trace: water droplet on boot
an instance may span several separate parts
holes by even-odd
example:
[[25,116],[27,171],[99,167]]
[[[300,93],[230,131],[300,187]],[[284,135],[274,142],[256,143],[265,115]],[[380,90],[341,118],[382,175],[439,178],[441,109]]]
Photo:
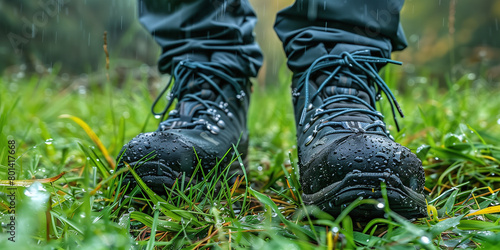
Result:
[[379,203],[376,205],[377,209],[382,209],[386,206],[382,203]]
[[359,162],[363,162],[363,158],[359,156],[358,156],[356,157],[355,157],[354,161]]

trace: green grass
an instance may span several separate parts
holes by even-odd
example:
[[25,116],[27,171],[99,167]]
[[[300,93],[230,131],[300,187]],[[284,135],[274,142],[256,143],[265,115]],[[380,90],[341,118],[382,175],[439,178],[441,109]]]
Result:
[[[130,78],[119,88],[92,75],[86,86],[68,85],[53,74],[19,79],[5,76],[0,79],[0,180],[8,180],[8,140],[16,140],[16,180],[30,180],[16,183],[27,187],[16,187],[16,243],[8,241],[7,225],[10,221],[8,186],[0,186],[1,249],[72,249],[79,247],[86,249],[195,249],[219,248],[290,249],[379,248],[404,249],[417,247],[426,249],[492,247],[500,241],[500,209],[497,195],[500,181],[500,116],[498,112],[500,89],[489,87],[479,80],[473,81],[466,76],[455,82],[442,83],[428,82],[400,86],[396,94],[406,114],[406,119],[400,119],[403,129],[398,133],[388,117],[389,127],[397,141],[411,148],[422,159],[427,176],[426,192],[430,215],[411,222],[401,218],[385,206],[386,216],[363,224],[353,221],[348,212],[364,203],[379,203],[372,200],[360,200],[352,204],[336,219],[313,207],[305,206],[301,200],[294,136],[295,131],[289,88],[289,74],[283,66],[281,81],[264,90],[256,84],[252,101],[249,129],[252,139],[247,174],[230,187],[224,180],[228,178],[226,165],[204,174],[206,180],[190,188],[175,184],[168,197],[158,197],[142,183],[129,194],[124,194],[119,173],[111,169],[115,162],[105,157],[115,158],[123,144],[140,132],[155,130],[158,123],[149,113],[150,105],[157,92],[156,87],[148,88],[145,79]],[[391,86],[400,81],[398,68],[390,67],[382,74]],[[91,137],[81,125],[87,124],[101,142]],[[387,103],[382,102],[380,107],[389,118]],[[44,179],[46,183],[40,184],[32,179]],[[233,161],[244,163],[240,157],[234,157]],[[64,173],[63,177],[49,179]]]

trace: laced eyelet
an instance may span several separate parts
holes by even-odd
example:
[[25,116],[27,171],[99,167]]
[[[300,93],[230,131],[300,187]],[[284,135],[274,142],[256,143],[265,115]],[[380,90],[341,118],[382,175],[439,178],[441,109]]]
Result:
[[236,98],[241,101],[243,100],[246,95],[244,91],[242,89],[239,94],[236,95]]
[[306,140],[306,141],[305,145],[308,146],[311,142],[312,144],[313,139],[314,141],[314,136],[311,135],[307,137]]
[[318,129],[318,125],[316,125],[312,133],[312,135],[311,135],[306,138],[306,142],[305,144],[306,146],[310,144],[311,142],[312,144],[312,142],[316,136],[319,130]]
[[216,114],[216,110],[215,109],[211,109],[211,108],[206,111],[206,112],[212,116],[214,116]]
[[222,110],[227,110],[228,105],[229,104],[221,101],[219,104],[219,108],[224,109]]
[[178,110],[174,110],[176,109],[172,110],[169,112],[169,116],[174,116],[178,114]]
[[316,116],[320,113],[325,111],[322,109],[316,109],[315,112],[315,116]]
[[217,126],[221,128],[222,129],[226,128],[225,127],[225,122],[222,120],[220,120],[217,122]]
[[194,122],[196,124],[206,124],[207,122],[203,119],[199,119]]
[[214,120],[216,122],[218,122],[220,120],[221,116],[222,115],[214,113],[211,117],[213,121]]
[[212,134],[217,135],[220,131],[219,127],[212,125],[207,123],[206,127]]
[[315,106],[311,103],[310,102],[307,108],[307,111],[309,111],[313,109],[314,107]]
[[316,122],[316,120],[320,117],[315,115],[311,118],[310,123],[312,123]]
[[304,126],[303,133],[306,133],[307,131],[310,127],[310,123],[306,123]]
[[318,129],[318,125],[316,125],[313,131],[313,134],[311,134],[315,137],[319,131]]

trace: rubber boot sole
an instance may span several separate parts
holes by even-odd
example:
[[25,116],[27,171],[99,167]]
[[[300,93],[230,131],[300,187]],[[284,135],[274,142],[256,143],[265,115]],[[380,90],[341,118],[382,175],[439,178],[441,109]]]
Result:
[[[134,169],[136,173],[149,188],[159,195],[165,195],[168,191],[168,189],[172,188],[177,181],[179,185],[183,185],[179,182],[183,182],[185,188],[188,184],[195,185],[200,181],[201,173],[197,173],[198,178],[192,178],[188,175],[183,176],[183,173],[176,171],[162,163],[154,161],[150,161],[146,162],[134,162],[129,165]],[[244,176],[239,161],[234,161],[230,167],[227,176],[228,178],[232,176],[232,178],[228,180],[229,185],[233,185],[237,175]],[[126,173],[122,182],[124,186],[130,182],[129,190],[137,185],[137,182],[131,173]],[[220,179],[224,181],[224,178]],[[220,183],[217,184],[219,187]],[[246,162],[245,158],[244,162]]]
[[[381,201],[381,204],[372,205],[364,204],[357,207],[350,213],[351,217],[359,221],[366,221],[375,218],[384,217],[384,207],[388,205],[391,210],[406,218],[411,219],[425,217],[427,216],[426,204],[424,195],[416,192],[403,184],[397,176],[387,173],[349,173],[343,180],[332,184],[313,194],[303,194],[302,197],[306,205],[316,205],[322,210],[334,216],[338,216],[348,205],[358,199],[375,199]],[[381,182],[386,183],[387,196],[389,204],[384,204],[381,186]]]

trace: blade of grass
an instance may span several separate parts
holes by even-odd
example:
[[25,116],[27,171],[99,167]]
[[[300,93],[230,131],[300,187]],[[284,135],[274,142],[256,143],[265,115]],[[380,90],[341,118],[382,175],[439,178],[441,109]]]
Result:
[[40,179],[26,180],[0,180],[0,186],[20,186],[27,187],[31,185],[35,182],[46,183],[51,183],[56,181],[66,174],[66,172],[62,172],[56,176],[49,178]]
[[312,231],[307,230],[291,222],[284,217],[281,213],[281,212],[274,202],[267,196],[263,194],[258,192],[250,187],[249,192],[261,202],[272,209],[272,210],[285,225],[290,228],[293,232],[303,234],[303,235],[308,237],[313,240],[317,239],[316,235],[314,235]]
[[81,119],[75,116],[73,116],[68,114],[64,114],[59,116],[59,118],[65,118],[73,120],[76,123],[84,130],[91,139],[97,146],[106,159],[111,169],[115,169],[115,163],[113,159],[110,156],[106,148],[102,143],[98,136],[95,133],[90,127],[90,126]]
[[159,203],[154,212],[154,216],[153,221],[151,228],[150,238],[147,245],[146,249],[149,250],[153,250],[155,245],[156,233],[157,228],[158,224],[159,210]]
[[162,207],[161,212],[167,216],[168,216],[175,220],[179,221],[183,218],[189,221],[192,221],[197,227],[202,226],[198,219],[189,212],[178,208],[168,203],[162,198],[155,193],[148,187],[131,167],[128,163],[125,163],[129,170],[132,174],[138,184],[145,192],[151,200],[153,204],[158,204]]

